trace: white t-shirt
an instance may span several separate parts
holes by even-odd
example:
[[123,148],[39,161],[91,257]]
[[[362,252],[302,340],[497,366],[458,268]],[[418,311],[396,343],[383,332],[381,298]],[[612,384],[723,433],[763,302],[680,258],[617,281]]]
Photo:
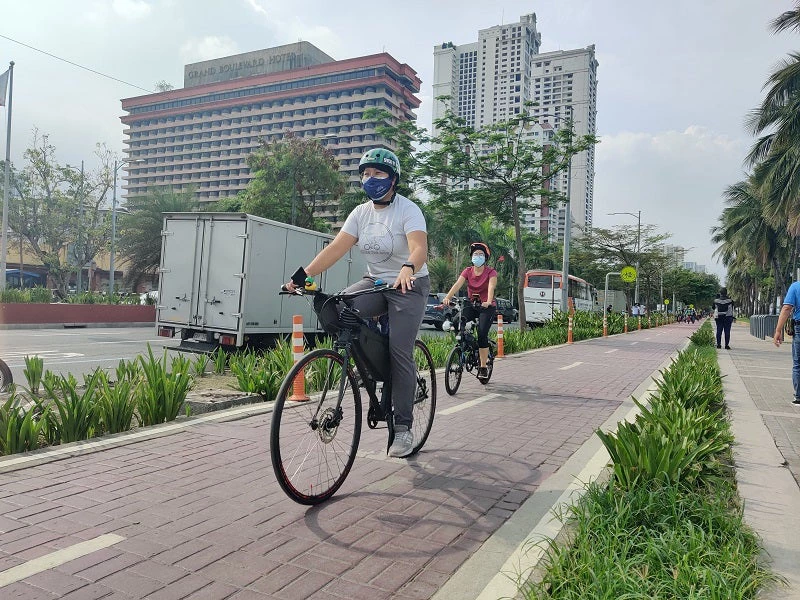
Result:
[[[356,207],[348,216],[341,230],[357,238],[359,247],[367,263],[370,276],[392,283],[398,275],[403,263],[409,262],[410,253],[407,238],[408,233],[416,231],[427,232],[425,220],[420,208],[410,200],[398,194],[390,205],[381,209],[376,209],[371,201],[365,202]],[[417,265],[415,276],[428,276],[427,264]]]

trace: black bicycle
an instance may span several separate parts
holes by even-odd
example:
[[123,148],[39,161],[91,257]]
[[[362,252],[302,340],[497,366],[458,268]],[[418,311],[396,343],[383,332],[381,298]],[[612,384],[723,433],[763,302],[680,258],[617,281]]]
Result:
[[459,316],[455,337],[456,343],[450,352],[446,361],[445,372],[445,389],[450,396],[456,394],[461,382],[464,371],[474,374],[480,383],[486,385],[491,378],[493,370],[493,364],[497,349],[497,343],[493,340],[489,339],[489,352],[486,366],[487,372],[486,377],[477,377],[477,373],[480,365],[479,351],[477,337],[478,319],[467,321]]
[[[277,395],[271,424],[270,447],[273,468],[280,485],[287,495],[298,503],[311,505],[320,503],[331,497],[344,482],[353,464],[358,449],[362,423],[361,389],[368,395],[367,425],[374,430],[382,422],[388,429],[387,451],[394,439],[388,336],[375,329],[375,323],[361,317],[351,301],[362,294],[382,293],[393,288],[377,284],[373,289],[351,293],[325,294],[320,291],[298,289],[284,294],[313,295],[313,307],[324,330],[335,337],[333,347],[313,350],[296,363],[286,376]],[[413,411],[414,455],[425,443],[431,430],[436,406],[436,382],[434,364],[427,346],[420,340],[416,340],[414,353],[417,369]]]

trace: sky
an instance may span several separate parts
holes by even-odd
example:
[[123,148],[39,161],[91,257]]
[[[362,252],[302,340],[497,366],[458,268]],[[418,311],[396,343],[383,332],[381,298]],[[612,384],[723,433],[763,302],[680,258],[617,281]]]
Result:
[[[636,218],[609,212],[641,212],[642,223],[672,234],[671,242],[691,249],[686,256],[724,278],[724,267],[715,260],[709,232],[723,209],[722,191],[747,175],[743,161],[753,140],[745,126],[746,115],[760,102],[767,76],[788,52],[800,50],[800,35],[793,33],[771,34],[768,21],[794,6],[794,0],[672,0],[668,2],[644,2],[640,0],[424,0],[359,4],[321,0],[70,0],[0,0],[0,73],[10,60],[15,62],[11,159],[19,165],[36,129],[48,136],[60,163],[96,167],[95,144],[104,143],[122,155],[121,99],[143,94],[161,80],[183,87],[183,64],[305,40],[312,43],[337,60],[386,51],[417,71],[422,81],[419,124],[430,129],[434,46],[448,40],[458,45],[477,41],[479,29],[518,21],[521,15],[536,12],[542,52],[595,45],[598,68],[598,137],[594,199],[594,226],[636,225]],[[127,82],[109,80],[5,39],[10,38]],[[1,148],[5,151],[5,109],[0,107]]]

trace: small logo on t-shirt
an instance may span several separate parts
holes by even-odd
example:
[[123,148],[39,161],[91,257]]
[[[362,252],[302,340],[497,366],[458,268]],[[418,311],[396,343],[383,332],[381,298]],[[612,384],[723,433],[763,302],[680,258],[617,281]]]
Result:
[[363,232],[360,236],[359,245],[363,254],[370,255],[369,263],[381,263],[386,261],[392,256],[394,240],[390,230],[384,223],[371,223],[365,227]]

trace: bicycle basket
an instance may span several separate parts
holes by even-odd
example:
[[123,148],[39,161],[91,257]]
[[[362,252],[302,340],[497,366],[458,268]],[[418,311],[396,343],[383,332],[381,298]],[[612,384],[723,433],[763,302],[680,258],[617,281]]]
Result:
[[390,376],[390,367],[389,340],[388,336],[368,327],[362,326],[358,335],[358,339],[362,357],[373,376],[376,381],[388,381]]
[[335,335],[339,333],[341,329],[339,323],[339,314],[337,302],[330,300],[330,296],[320,293],[314,296],[313,304],[314,309],[317,314],[320,325],[325,332],[331,335]]

